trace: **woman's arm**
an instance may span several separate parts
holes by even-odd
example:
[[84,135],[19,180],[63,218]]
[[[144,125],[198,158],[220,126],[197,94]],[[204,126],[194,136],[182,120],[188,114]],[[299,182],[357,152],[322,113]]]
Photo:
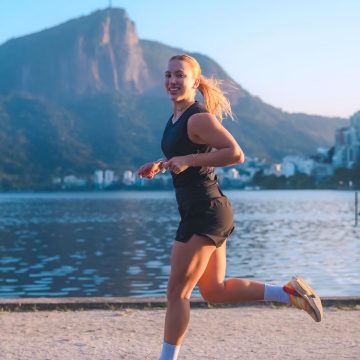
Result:
[[169,160],[165,165],[172,171],[178,173],[183,171],[190,166],[210,166],[219,167],[226,166],[238,163],[243,163],[245,159],[244,153],[239,145],[233,137],[213,115],[206,113],[192,115],[188,121],[188,135],[191,141],[197,144],[206,144],[218,150],[209,153],[193,154],[183,156],[175,157]]

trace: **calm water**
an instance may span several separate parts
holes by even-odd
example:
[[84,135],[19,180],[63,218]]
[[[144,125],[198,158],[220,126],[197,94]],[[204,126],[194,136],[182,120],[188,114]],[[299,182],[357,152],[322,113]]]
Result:
[[[0,194],[0,297],[75,296],[148,296],[164,295],[169,271],[169,254],[179,219],[173,192],[156,192],[67,193],[51,194]],[[360,225],[354,228],[354,193],[335,191],[226,191],[233,204],[236,230],[228,241],[228,259],[227,276],[246,277],[278,283],[286,282],[292,274],[300,274],[310,281],[321,295],[360,295]]]

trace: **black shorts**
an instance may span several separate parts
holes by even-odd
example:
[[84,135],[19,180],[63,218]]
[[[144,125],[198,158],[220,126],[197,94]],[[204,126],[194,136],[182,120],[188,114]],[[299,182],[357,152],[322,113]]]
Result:
[[205,236],[211,239],[217,247],[220,247],[234,230],[233,219],[233,212],[231,204],[229,200],[221,191],[217,184],[215,186],[207,187],[206,189],[200,188],[186,188],[176,189],[176,195],[178,203],[178,208],[181,219],[176,235],[176,240],[182,242],[186,242],[190,239],[192,235],[197,234]]

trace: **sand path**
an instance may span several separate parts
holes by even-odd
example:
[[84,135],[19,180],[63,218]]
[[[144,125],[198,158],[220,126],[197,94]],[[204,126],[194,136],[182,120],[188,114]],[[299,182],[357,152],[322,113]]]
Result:
[[[239,308],[209,309],[192,309],[191,321],[186,340],[181,350],[179,359],[217,359],[221,360],[234,359],[254,360],[263,359],[314,359],[318,360],[333,359],[360,359],[360,311],[352,310],[336,310],[332,308],[325,309],[325,320],[321,323],[315,323],[305,313],[295,309],[284,308],[243,307]],[[1,360],[26,359],[36,360],[41,359],[91,360],[122,359],[134,360],[141,359],[157,359],[162,340],[162,328],[165,310],[140,310],[129,309],[118,311],[105,310],[20,312],[0,312],[0,356]]]

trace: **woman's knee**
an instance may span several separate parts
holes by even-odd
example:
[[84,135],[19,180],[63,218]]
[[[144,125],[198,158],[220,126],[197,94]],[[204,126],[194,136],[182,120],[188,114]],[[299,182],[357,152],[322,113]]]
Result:
[[170,280],[168,285],[167,292],[167,300],[170,301],[175,301],[183,299],[190,299],[192,289],[188,284],[179,282],[171,281]]
[[215,304],[216,303],[221,303],[222,301],[222,294],[223,286],[221,285],[219,285],[215,287],[203,287],[199,286],[199,290],[202,297],[206,302]]

